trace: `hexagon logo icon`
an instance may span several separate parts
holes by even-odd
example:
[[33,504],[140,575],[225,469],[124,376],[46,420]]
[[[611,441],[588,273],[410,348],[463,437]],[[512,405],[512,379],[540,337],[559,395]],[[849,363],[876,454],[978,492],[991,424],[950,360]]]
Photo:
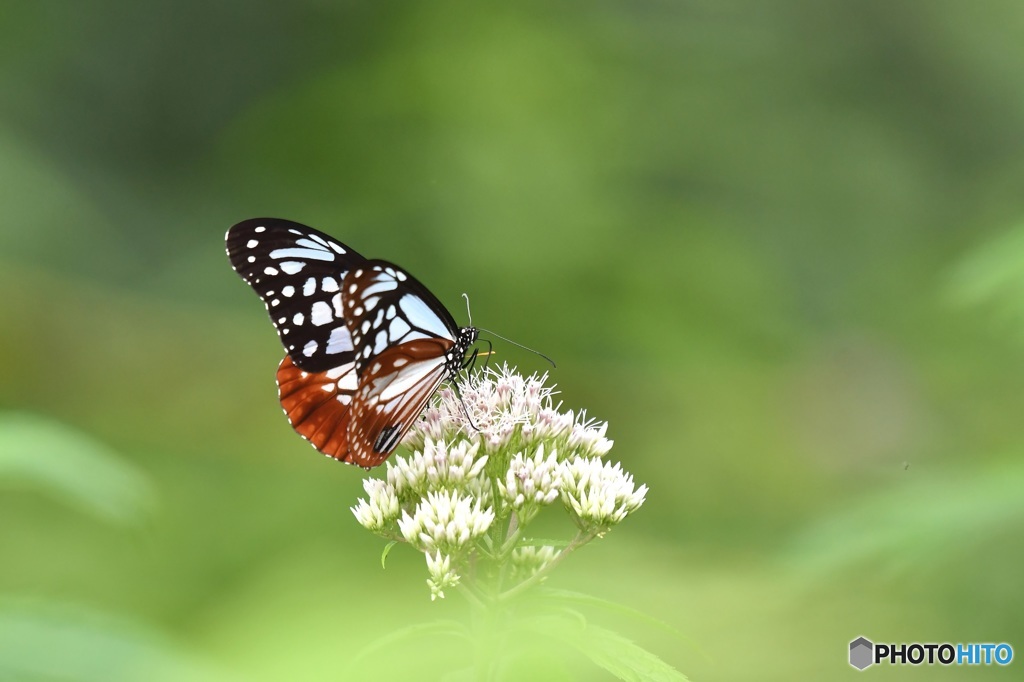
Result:
[[863,670],[873,664],[873,643],[862,636],[850,642],[849,647],[849,661],[850,665],[859,670]]

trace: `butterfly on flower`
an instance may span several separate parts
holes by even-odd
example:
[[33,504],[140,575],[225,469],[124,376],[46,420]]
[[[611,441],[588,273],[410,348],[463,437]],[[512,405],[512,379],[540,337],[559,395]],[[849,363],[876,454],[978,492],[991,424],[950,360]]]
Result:
[[232,267],[261,297],[287,353],[276,372],[280,402],[293,428],[319,451],[338,460],[368,468],[380,465],[392,453],[443,380],[451,379],[474,359],[466,357],[479,332],[472,326],[460,328],[447,310],[428,289],[400,267],[382,260],[367,259],[324,233],[301,224],[282,219],[262,218],[239,222],[226,233],[226,249]]

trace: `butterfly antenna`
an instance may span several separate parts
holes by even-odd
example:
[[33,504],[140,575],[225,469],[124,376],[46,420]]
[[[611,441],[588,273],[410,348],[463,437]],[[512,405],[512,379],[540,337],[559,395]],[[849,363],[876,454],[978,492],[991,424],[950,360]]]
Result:
[[548,356],[538,351],[499,335],[489,330],[477,327],[479,331],[484,332],[504,341],[540,356],[550,363],[553,367],[557,367],[555,362]]
[[466,302],[467,308],[467,314],[469,321],[469,326],[472,326],[472,319],[470,305],[469,298],[467,293],[463,292],[462,296],[463,296]]

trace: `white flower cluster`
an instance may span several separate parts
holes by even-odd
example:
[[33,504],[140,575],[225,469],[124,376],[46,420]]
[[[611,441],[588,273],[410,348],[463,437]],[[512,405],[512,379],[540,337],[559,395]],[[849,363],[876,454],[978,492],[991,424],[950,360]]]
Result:
[[397,519],[401,510],[394,487],[379,479],[368,478],[363,480],[363,487],[369,499],[360,499],[352,510],[358,522],[369,530],[376,532],[381,532]]
[[465,378],[460,384],[461,399],[451,387],[441,390],[435,405],[425,411],[424,416],[408,433],[404,442],[413,449],[420,449],[428,438],[439,440],[460,432],[464,438],[480,443],[486,454],[510,448],[512,452],[523,451],[532,452],[542,443],[563,453],[561,459],[577,456],[604,456],[614,443],[605,437],[608,424],[587,418],[585,412],[559,412],[560,404],[554,403],[555,387],[546,385],[548,374],[525,377],[504,365]]
[[512,566],[514,571],[525,577],[530,577],[543,569],[559,555],[560,551],[551,546],[524,546],[515,549],[512,554]]
[[549,504],[558,498],[561,467],[557,458],[557,450],[553,450],[545,457],[544,443],[540,443],[533,457],[524,457],[522,452],[517,453],[511,460],[504,479],[499,488],[503,498],[519,515],[519,522],[524,523],[530,520],[543,505]]
[[563,464],[561,494],[564,503],[574,512],[582,527],[602,532],[621,521],[643,504],[648,489],[646,485],[636,487],[631,475],[623,471],[618,463],[612,465],[597,458],[585,459],[581,458]]
[[423,497],[429,492],[443,489],[465,491],[487,503],[492,489],[483,474],[488,458],[487,454],[478,458],[479,444],[464,439],[450,444],[440,439],[436,440],[428,436],[419,448],[407,457],[400,457],[386,464],[387,482],[401,500],[408,500]]
[[452,491],[442,491],[428,492],[426,497],[417,505],[413,514],[404,511],[398,522],[399,529],[406,540],[416,548],[426,552],[440,550],[448,554],[459,550],[486,532],[496,516],[492,508],[482,506],[480,500]]
[[388,539],[405,541],[426,555],[431,599],[444,597],[444,589],[460,584],[460,572],[480,545],[486,556],[511,563],[515,573],[530,576],[547,567],[560,553],[552,547],[515,546],[515,539],[541,508],[560,499],[583,532],[601,535],[643,504],[648,487],[636,487],[630,474],[602,460],[613,444],[606,436],[607,424],[589,420],[584,413],[563,412],[553,403],[554,389],[546,385],[547,375],[523,377],[506,366],[470,377],[460,384],[462,400],[450,389],[443,390],[404,441],[413,454],[388,461],[385,478],[363,481],[367,496],[351,508],[359,524]]
[[443,589],[458,586],[461,577],[451,569],[451,557],[437,552],[433,554],[427,552],[425,557],[430,578],[426,581],[431,591],[431,600],[444,597]]

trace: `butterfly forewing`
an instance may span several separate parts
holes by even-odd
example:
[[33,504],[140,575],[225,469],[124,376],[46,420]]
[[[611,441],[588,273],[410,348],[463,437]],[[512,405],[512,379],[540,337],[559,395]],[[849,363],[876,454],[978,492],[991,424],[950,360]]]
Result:
[[389,348],[417,339],[443,339],[453,344],[459,331],[451,315],[424,286],[398,266],[379,260],[371,260],[347,274],[342,299],[356,354],[355,360],[361,374],[374,358]]
[[324,454],[343,461],[352,461],[349,444],[350,408],[358,386],[358,380],[353,363],[317,373],[307,372],[297,367],[287,355],[280,364],[277,374],[280,402],[293,428]]
[[353,462],[365,467],[377,466],[388,457],[414,422],[433,393],[448,374],[448,353],[455,345],[450,340],[433,338],[413,340],[387,349],[372,360],[362,375],[359,387],[353,399],[350,432],[350,444]]
[[354,344],[344,318],[341,290],[347,273],[367,262],[365,258],[323,233],[298,223],[279,219],[252,219],[237,224],[228,231],[226,239],[228,256],[234,269],[260,296],[286,350],[296,365],[310,372],[319,372],[353,361]]

